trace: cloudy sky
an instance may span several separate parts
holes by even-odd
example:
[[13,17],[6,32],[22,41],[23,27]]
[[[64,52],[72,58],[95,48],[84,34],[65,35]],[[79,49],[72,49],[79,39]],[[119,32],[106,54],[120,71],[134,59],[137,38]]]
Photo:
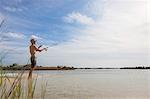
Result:
[[2,25],[0,29],[0,55],[5,57],[3,60],[3,64],[8,64],[15,63],[24,64],[28,63],[30,55],[28,46],[30,45],[30,41],[31,37],[35,37],[38,41],[37,44],[42,44],[47,47],[49,47],[48,50],[42,53],[37,53],[38,61],[38,65],[48,66],[67,65],[77,67],[109,67],[136,66],[143,65],[148,66],[150,63],[150,34],[150,0],[41,0],[0,0],[0,21]]

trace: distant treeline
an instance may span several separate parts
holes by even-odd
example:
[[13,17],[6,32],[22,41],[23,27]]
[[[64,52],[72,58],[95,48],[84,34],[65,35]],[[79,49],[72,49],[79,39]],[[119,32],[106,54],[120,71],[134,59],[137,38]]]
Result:
[[137,67],[125,67],[119,69],[150,69],[150,67],[139,66]]
[[[45,66],[47,67],[43,66],[37,66],[35,70],[68,70],[83,69],[150,69],[150,65],[149,67],[142,66],[132,67],[123,67],[119,68],[118,66],[118,68],[110,67],[104,67],[106,68],[102,67],[93,68],[95,67],[91,68],[92,67],[82,67],[78,68],[67,66]],[[8,66],[0,66],[1,69],[6,70],[29,70],[31,66],[30,64],[24,65],[19,65],[16,63],[13,64]]]
[[[19,65],[15,63],[14,64],[7,66],[1,66],[0,69],[7,70],[30,70],[31,65],[30,64],[24,65]],[[43,66],[36,66],[35,70],[74,70],[75,68],[74,67],[64,66],[45,66],[47,67]]]
[[95,68],[83,67],[85,68],[82,67],[80,68],[74,68],[77,69],[120,69],[118,68],[103,68],[101,67]]

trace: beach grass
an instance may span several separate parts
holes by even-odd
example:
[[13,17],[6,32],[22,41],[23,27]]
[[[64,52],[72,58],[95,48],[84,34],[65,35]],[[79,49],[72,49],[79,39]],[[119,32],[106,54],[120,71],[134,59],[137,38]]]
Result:
[[[25,79],[23,76],[24,72],[23,71],[19,71],[15,77],[10,77],[7,75],[8,73],[7,71],[0,69],[0,95],[1,99],[34,99],[35,92],[37,91],[36,88],[37,80],[38,76],[35,77],[31,79],[27,79],[27,76]],[[42,83],[41,86],[41,91],[40,89],[41,95],[40,99],[44,99],[45,97],[47,83]]]

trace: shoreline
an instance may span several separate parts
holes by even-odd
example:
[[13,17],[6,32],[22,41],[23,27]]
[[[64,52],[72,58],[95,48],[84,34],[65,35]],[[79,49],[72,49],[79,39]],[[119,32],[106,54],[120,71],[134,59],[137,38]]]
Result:
[[[50,71],[48,70],[54,71],[58,71],[56,70],[60,71],[71,70],[112,70],[110,69],[119,70],[149,70],[150,68],[101,68],[103,69],[95,68],[81,68],[67,69],[48,69],[44,68],[43,70],[43,68],[41,69],[37,68],[39,69],[34,69],[34,71]],[[10,71],[8,70],[13,71],[20,71],[23,70],[28,71],[31,69],[20,69],[16,68],[18,69],[14,68],[16,69],[12,68],[14,69],[3,69],[1,70],[6,70]]]
[[[89,69],[150,69],[150,66],[144,67],[144,66],[130,67],[93,67],[95,68],[87,67],[77,67],[79,68],[75,67],[63,66],[36,66],[35,70],[34,68],[35,71],[42,70],[71,70],[82,69],[86,69],[84,70]],[[1,70],[30,70],[30,67],[32,66],[28,65],[16,65],[18,66],[8,67],[9,66],[5,67],[4,65],[4,67],[0,67]]]

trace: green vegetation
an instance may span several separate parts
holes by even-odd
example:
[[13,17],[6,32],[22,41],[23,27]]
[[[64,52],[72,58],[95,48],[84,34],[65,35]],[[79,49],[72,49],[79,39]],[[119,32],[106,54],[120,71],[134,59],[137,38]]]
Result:
[[[0,97],[1,97],[0,99],[33,99],[34,97],[34,95],[36,91],[37,77],[28,80],[27,77],[25,80],[23,77],[24,71],[25,73],[25,68],[23,67],[18,71],[6,71],[10,69],[6,69],[6,70],[3,68],[7,68],[9,67],[4,67],[2,64],[2,60],[4,59],[5,55],[4,56],[0,55]],[[41,84],[42,89],[41,90],[41,99],[44,99],[45,96],[47,83],[44,85],[45,84]],[[19,65],[15,63],[11,65],[10,64],[9,68],[19,67],[17,66]],[[17,75],[12,75],[15,74]]]
[[[52,66],[54,67],[50,66],[45,67],[47,66],[36,66],[35,70],[75,70],[75,68],[74,67],[64,66]],[[30,70],[30,64],[24,65],[20,65],[16,63],[14,63],[12,64],[7,66],[3,66],[2,69],[5,70]]]
[[[1,99],[33,99],[34,97],[34,93],[35,95],[36,89],[37,77],[36,77],[33,79],[28,79],[30,80],[24,79],[22,79],[22,76],[24,72],[22,71],[17,74],[16,77],[10,78],[12,77],[7,76],[8,72],[4,71],[1,68],[0,73],[0,95]],[[42,82],[41,87],[41,99],[44,99],[45,96],[47,83],[43,84]]]

